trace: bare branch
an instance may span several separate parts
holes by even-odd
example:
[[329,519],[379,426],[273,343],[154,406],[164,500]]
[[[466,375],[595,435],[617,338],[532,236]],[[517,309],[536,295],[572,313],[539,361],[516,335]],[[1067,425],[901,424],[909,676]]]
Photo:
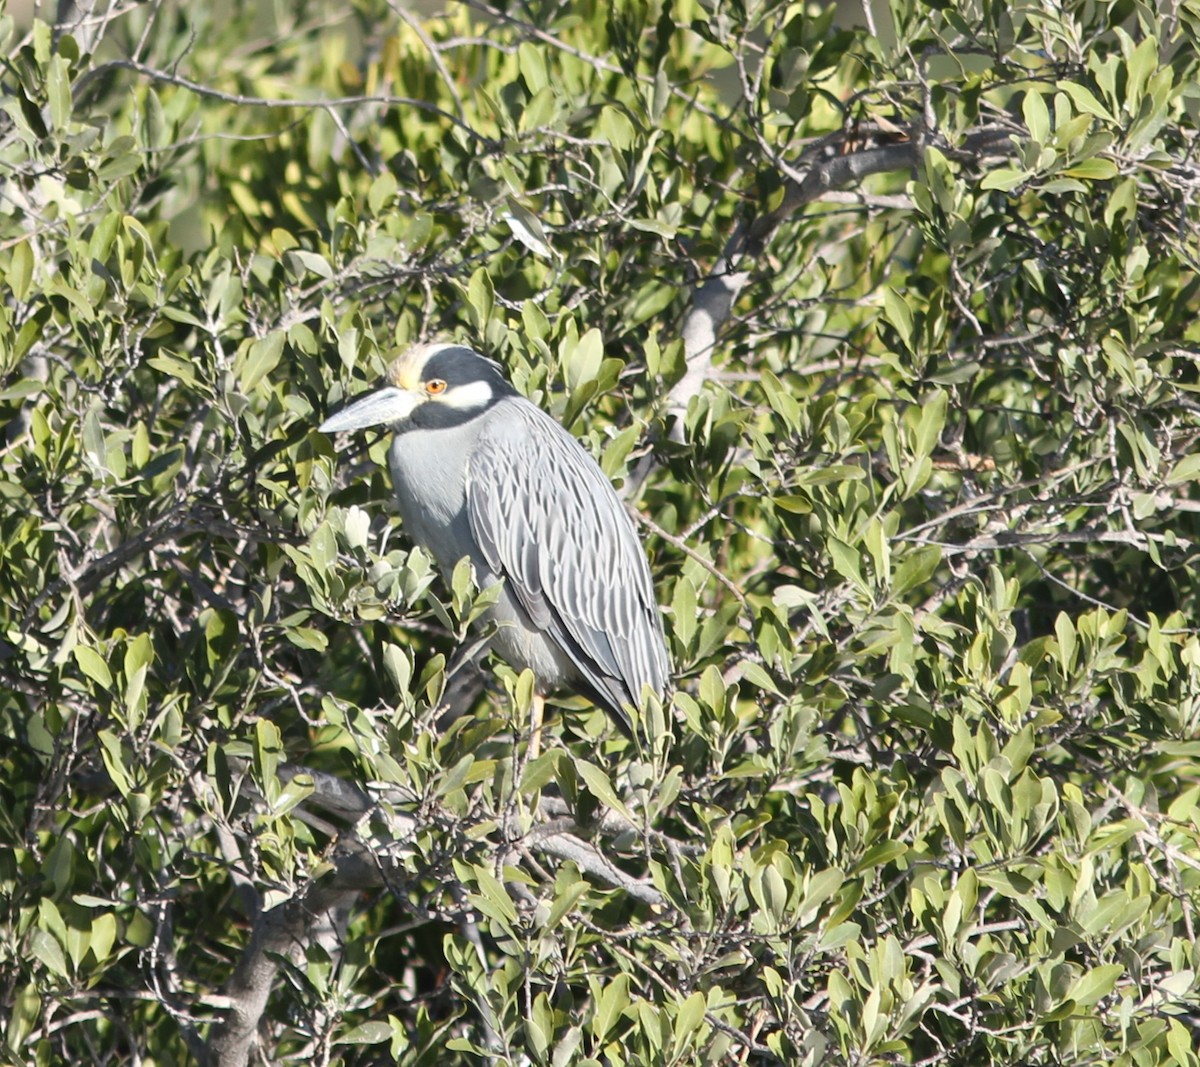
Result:
[[266,98],[226,92],[133,59],[121,59],[112,61],[89,70],[79,81],[75,88],[77,94],[82,93],[88,83],[109,70],[118,69],[129,70],[158,82],[174,85],[204,97],[233,105],[274,109],[320,110],[332,114],[342,109],[373,105],[415,108],[436,115],[457,127],[477,141],[490,145],[490,141],[462,119],[427,101],[417,98],[384,94],[312,99],[294,98]]

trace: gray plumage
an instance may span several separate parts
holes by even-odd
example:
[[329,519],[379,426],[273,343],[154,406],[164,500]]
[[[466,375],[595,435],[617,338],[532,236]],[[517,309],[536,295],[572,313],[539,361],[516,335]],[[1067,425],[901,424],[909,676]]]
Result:
[[321,425],[326,432],[386,424],[394,433],[389,460],[401,518],[412,539],[429,550],[447,574],[463,556],[470,558],[480,587],[504,580],[504,587],[489,616],[496,627],[492,647],[516,669],[531,668],[541,692],[566,686],[592,697],[628,734],[631,724],[626,705],[641,706],[643,685],[661,696],[667,683],[668,665],[661,620],[646,559],[630,517],[592,455],[556,421],[513,389],[495,364],[464,346],[437,344],[410,349],[389,367],[387,387],[356,401]]

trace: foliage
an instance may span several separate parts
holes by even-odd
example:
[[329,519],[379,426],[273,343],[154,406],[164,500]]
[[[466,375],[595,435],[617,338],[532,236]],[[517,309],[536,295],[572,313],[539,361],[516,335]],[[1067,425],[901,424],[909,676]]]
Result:
[[[382,2],[192,6],[164,0],[57,27],[3,18],[0,234],[0,497],[0,996],[4,1062],[242,1062],[253,1038],[263,1062],[588,1064],[831,1063],[1197,1065],[1200,872],[1200,653],[1197,521],[1200,5],[1098,0],[1015,6],[982,0],[872,4],[841,18],[834,4],[697,0],[455,5],[426,19]],[[568,701],[550,750],[531,762],[521,741],[532,681],[493,663],[482,690],[446,673],[481,606],[464,567],[445,583],[394,526],[382,439],[333,441],[315,430],[325,413],[376,378],[396,347],[443,332],[500,358],[517,386],[578,433],[640,512],[676,667],[677,691],[632,744],[580,700]],[[713,350],[694,341],[707,283],[739,273]]]

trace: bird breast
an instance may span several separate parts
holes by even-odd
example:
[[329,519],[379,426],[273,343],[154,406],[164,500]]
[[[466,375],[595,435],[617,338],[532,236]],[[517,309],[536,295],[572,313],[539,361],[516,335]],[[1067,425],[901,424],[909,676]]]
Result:
[[448,575],[463,556],[469,556],[476,567],[478,581],[485,577],[478,572],[484,564],[470,531],[466,495],[467,459],[475,442],[464,440],[463,427],[395,434],[390,448],[389,461],[398,507],[407,535],[434,556],[440,568]]

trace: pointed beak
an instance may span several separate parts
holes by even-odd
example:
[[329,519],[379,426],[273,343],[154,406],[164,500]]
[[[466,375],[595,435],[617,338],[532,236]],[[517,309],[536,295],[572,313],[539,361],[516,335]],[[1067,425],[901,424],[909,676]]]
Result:
[[397,424],[409,417],[420,401],[413,393],[393,386],[388,386],[359,398],[340,411],[326,419],[319,427],[320,431],[330,433],[365,429],[373,426]]

